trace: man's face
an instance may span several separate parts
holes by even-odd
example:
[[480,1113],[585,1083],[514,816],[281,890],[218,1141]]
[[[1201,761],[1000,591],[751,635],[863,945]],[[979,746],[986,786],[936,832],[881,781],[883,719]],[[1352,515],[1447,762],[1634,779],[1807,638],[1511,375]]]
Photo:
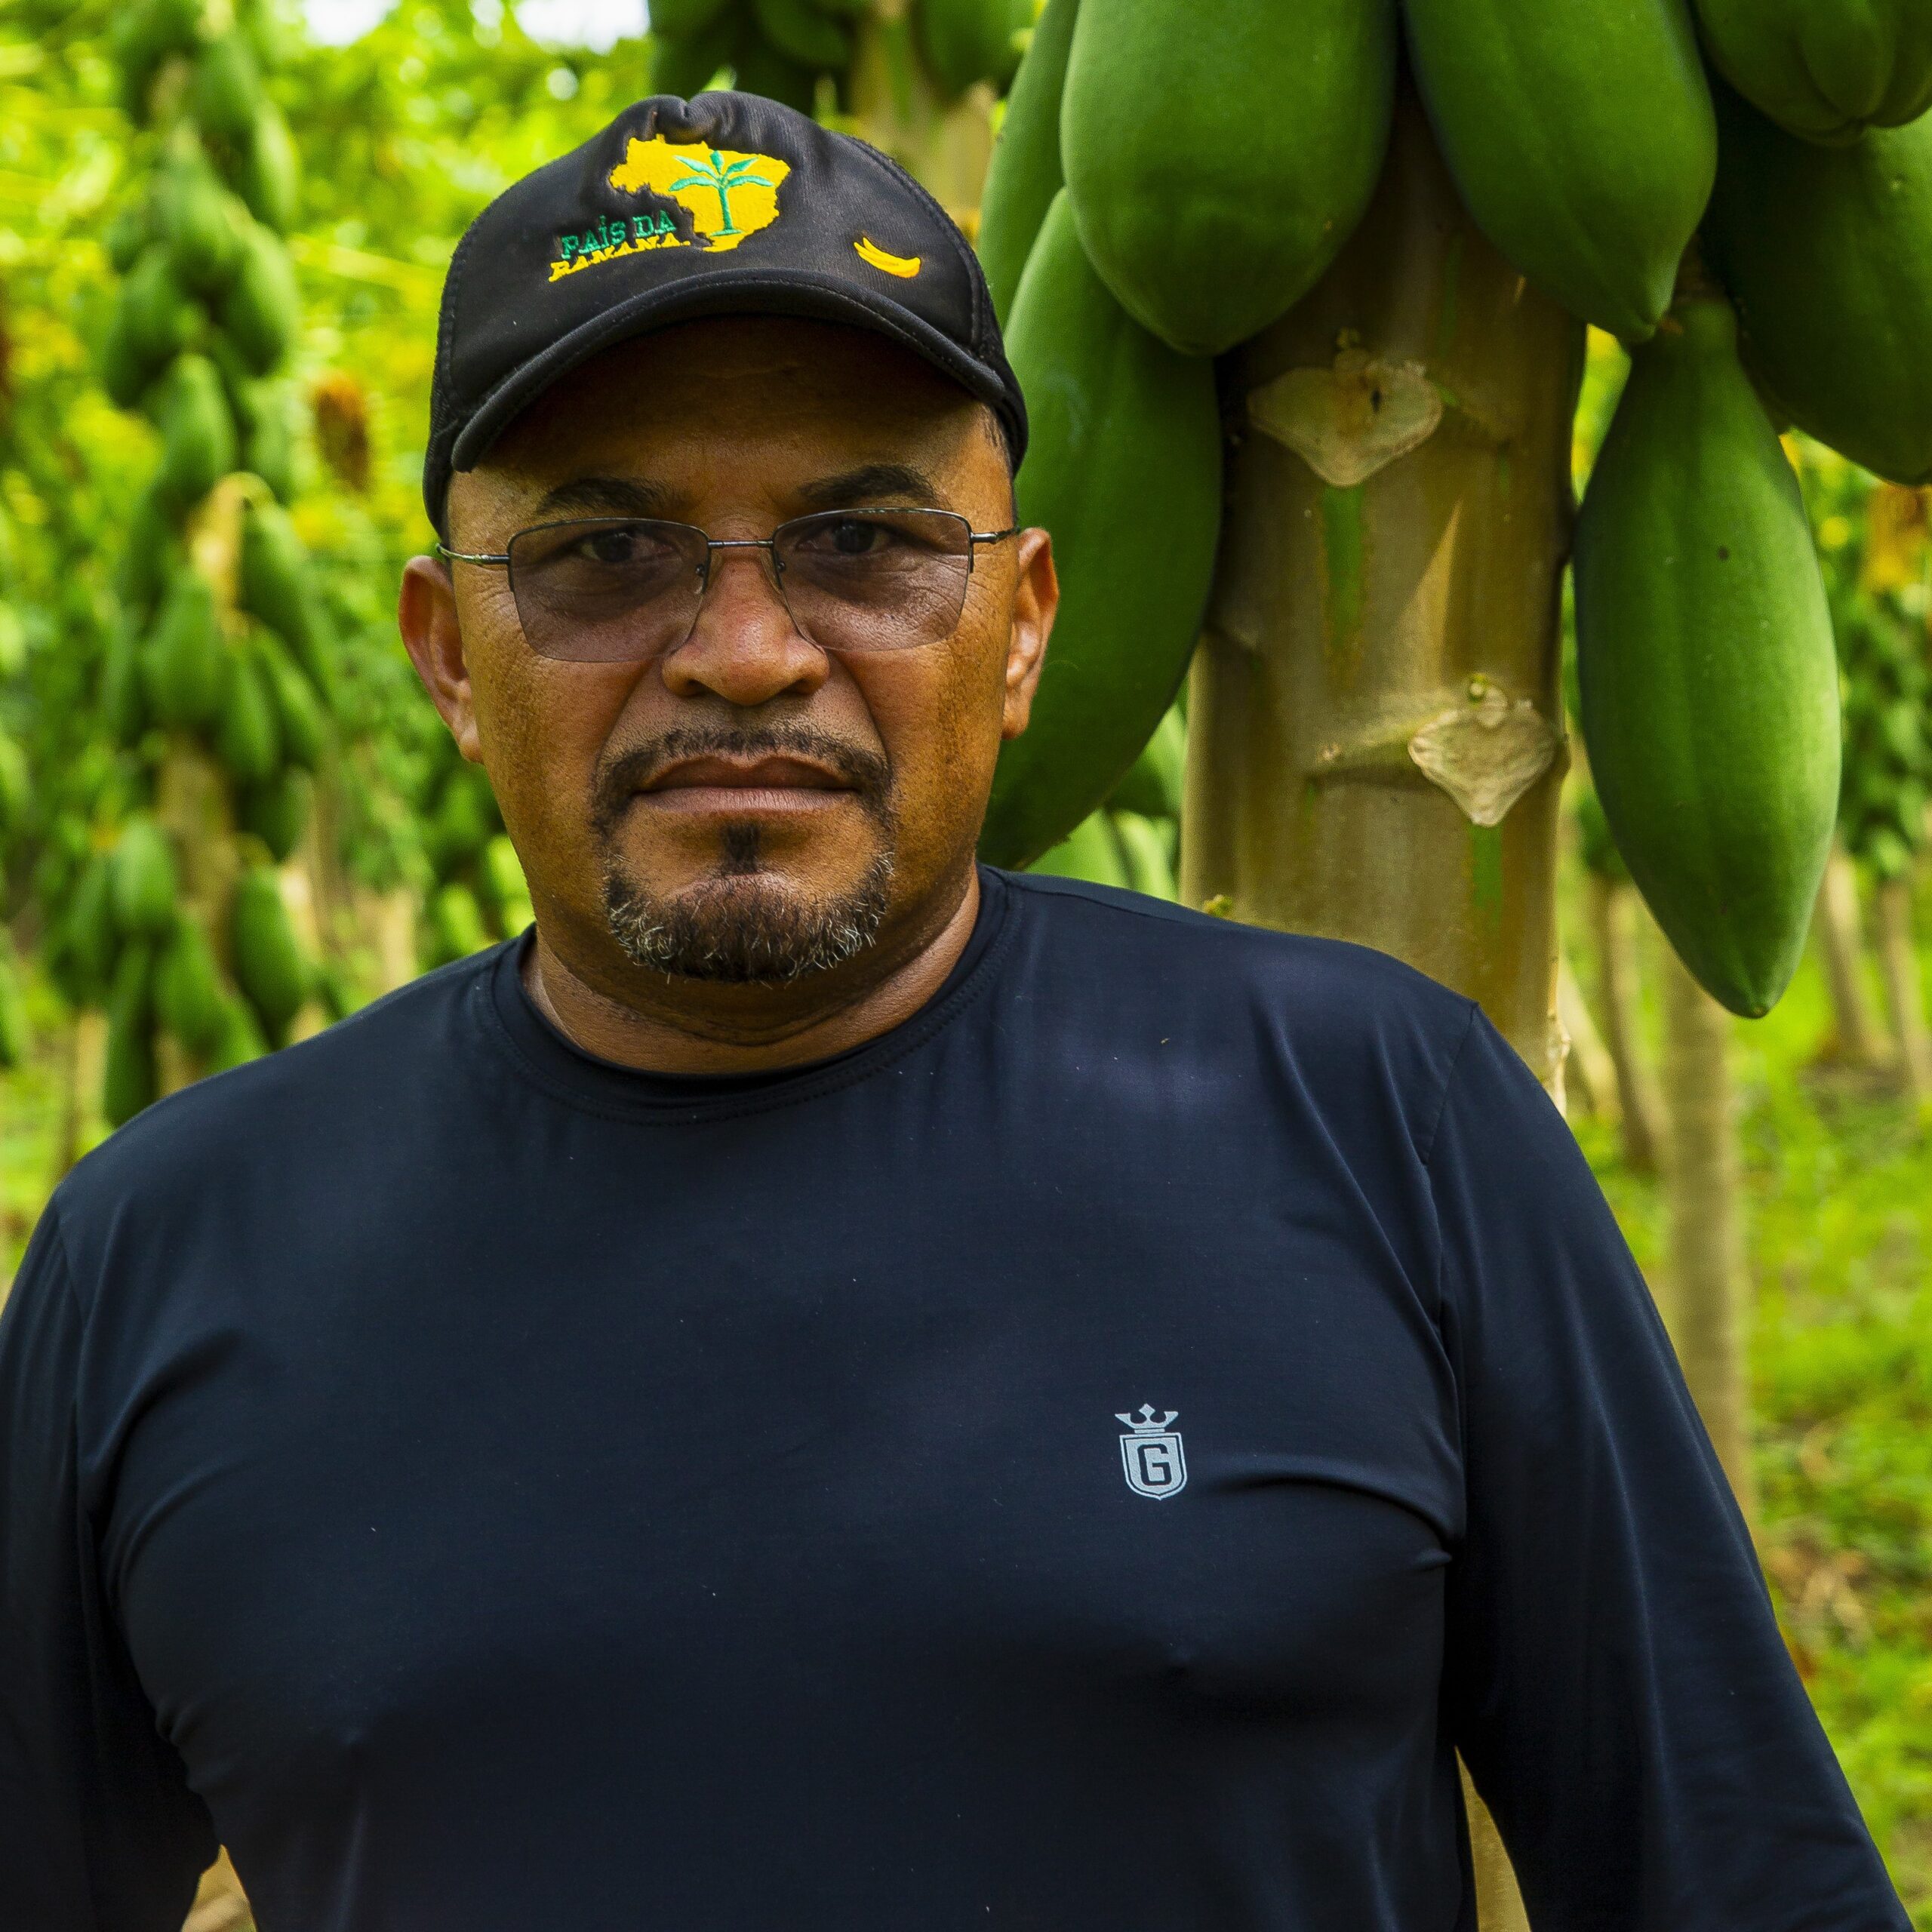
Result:
[[[580,978],[619,998],[640,970],[715,982],[778,983],[913,949],[946,924],[963,894],[1000,742],[1023,729],[1056,594],[1044,532],[974,547],[958,628],[940,641],[866,654],[822,649],[798,634],[761,551],[719,551],[689,638],[645,662],[577,663],[538,654],[526,637],[503,568],[415,560],[405,581],[401,623],[413,657],[466,755],[485,764],[525,868],[544,936]],[[921,361],[878,337],[838,326],[773,317],[687,323],[614,348],[558,383],[511,427],[477,471],[456,478],[448,503],[451,549],[500,553],[518,531],[565,518],[646,516],[699,526],[715,539],[764,538],[786,520],[829,509],[928,507],[957,512],[983,533],[1012,522],[1007,462],[989,413]]]

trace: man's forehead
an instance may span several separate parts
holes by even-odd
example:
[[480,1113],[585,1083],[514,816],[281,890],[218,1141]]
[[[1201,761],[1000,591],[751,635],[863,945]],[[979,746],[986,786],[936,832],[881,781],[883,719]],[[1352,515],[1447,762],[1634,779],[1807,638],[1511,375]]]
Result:
[[[795,474],[795,479],[895,466],[934,479],[988,457],[1004,475],[1006,446],[991,413],[969,394],[897,345],[862,330],[789,318],[731,317],[682,325],[614,346],[562,377],[511,426],[478,468],[477,482],[549,496],[585,478],[634,478],[648,485],[675,485],[664,469],[746,454]],[[458,498],[472,494],[457,477]]]

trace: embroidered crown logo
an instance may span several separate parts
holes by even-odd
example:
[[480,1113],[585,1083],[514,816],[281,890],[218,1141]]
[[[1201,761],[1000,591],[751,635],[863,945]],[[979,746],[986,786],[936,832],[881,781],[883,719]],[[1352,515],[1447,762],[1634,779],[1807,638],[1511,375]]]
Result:
[[1171,1428],[1179,1412],[1169,1411],[1158,1415],[1152,1405],[1143,1404],[1137,1414],[1116,1412],[1116,1420],[1128,1425],[1131,1432],[1118,1438],[1127,1485],[1136,1494],[1155,1500],[1164,1500],[1179,1493],[1186,1483],[1187,1475],[1180,1435]]
[[691,233],[685,234],[668,209],[605,220],[581,235],[561,235],[549,269],[550,281],[621,257],[668,248],[698,246],[714,251],[732,249],[779,219],[778,190],[791,172],[789,164],[774,156],[712,148],[702,143],[672,143],[658,134],[648,140],[629,139],[624,158],[606,177],[611,188],[630,195],[646,193],[674,202],[688,217]]

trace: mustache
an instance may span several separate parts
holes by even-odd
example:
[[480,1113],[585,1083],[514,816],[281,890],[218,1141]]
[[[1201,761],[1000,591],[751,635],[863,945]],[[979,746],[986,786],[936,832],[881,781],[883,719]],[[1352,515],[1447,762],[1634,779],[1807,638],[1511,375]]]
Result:
[[891,766],[884,755],[803,724],[780,723],[756,727],[678,727],[618,755],[597,775],[592,795],[592,823],[598,832],[608,835],[622,817],[632,796],[677,761],[709,755],[751,759],[767,756],[793,755],[820,764],[835,772],[873,816],[886,818],[891,784]]

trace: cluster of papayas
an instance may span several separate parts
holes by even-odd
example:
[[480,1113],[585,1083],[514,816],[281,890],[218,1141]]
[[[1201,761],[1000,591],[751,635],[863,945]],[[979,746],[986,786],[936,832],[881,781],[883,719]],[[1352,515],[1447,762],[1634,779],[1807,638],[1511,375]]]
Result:
[[[1349,238],[1378,178],[1391,122],[1399,39],[1441,154],[1472,220],[1530,285],[1632,347],[1635,367],[1581,514],[1576,580],[1583,727],[1601,797],[1606,863],[1626,863],[1694,973],[1737,1011],[1761,1013],[1780,992],[1799,952],[1838,804],[1840,728],[1830,617],[1800,498],[1767,409],[1895,481],[1932,481],[1932,17],[1921,0],[1317,0],[1294,8],[1172,0],[1050,0],[1019,73],[986,190],[980,246],[1014,361],[1035,405],[1031,453],[1018,480],[1022,517],[1053,530],[1066,596],[1028,732],[1002,754],[982,852],[999,862],[1044,862],[1096,877],[1129,872],[1116,817],[1098,811],[1155,718],[1192,645],[1219,504],[1219,448],[1205,433],[1212,388],[1186,375],[1266,328],[1301,297]],[[1900,732],[1905,699],[1889,689],[1871,729]],[[1143,557],[1158,530],[1164,583],[1149,583]]]
[[[728,85],[777,99],[808,113],[815,110],[823,82],[835,103],[842,100],[858,23],[875,12],[872,0],[658,0],[650,22],[657,50],[652,84],[656,91],[688,97],[714,85]],[[945,95],[956,95],[983,79],[1002,88],[1014,72],[1033,14],[1032,0],[912,0],[910,8],[881,10],[877,23],[894,60],[918,59]]]
[[[298,1010],[330,988],[296,934],[276,869],[300,841],[329,731],[334,690],[330,640],[303,546],[281,503],[294,488],[289,399],[280,377],[299,320],[294,275],[279,232],[293,217],[299,183],[289,131],[263,83],[275,49],[260,0],[135,0],[114,36],[125,103],[147,135],[149,165],[109,235],[109,254],[122,276],[100,355],[103,385],[115,401],[148,415],[160,433],[160,461],[131,520],[116,580],[122,614],[102,654],[101,713],[125,762],[123,809],[104,818],[93,855],[74,870],[57,951],[69,987],[106,1004],[109,1021],[105,1112],[116,1125],[155,1097],[159,1038],[171,1037],[192,1071],[212,1072],[281,1043]],[[193,832],[196,890],[183,888],[184,848],[149,807],[162,764],[188,739],[223,776],[225,794],[213,819]],[[233,837],[232,859],[211,866],[202,843]],[[227,478],[221,512],[208,505]]]
[[503,826],[494,796],[482,768],[465,761],[448,739],[439,740],[416,804],[432,880],[419,932],[419,955],[427,971],[523,931],[534,917],[522,868]]

